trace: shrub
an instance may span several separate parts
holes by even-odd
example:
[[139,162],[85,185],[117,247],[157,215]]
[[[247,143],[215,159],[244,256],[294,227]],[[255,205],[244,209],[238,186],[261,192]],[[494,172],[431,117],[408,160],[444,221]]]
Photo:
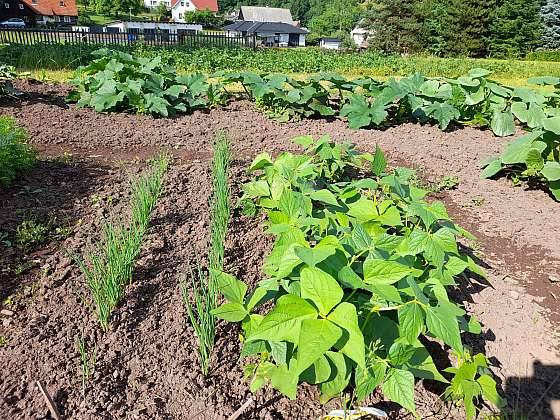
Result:
[[27,134],[25,130],[17,126],[13,118],[6,116],[0,116],[0,188],[6,187],[12,183],[19,173],[30,168],[36,163],[37,157],[37,151],[26,143],[27,138]]

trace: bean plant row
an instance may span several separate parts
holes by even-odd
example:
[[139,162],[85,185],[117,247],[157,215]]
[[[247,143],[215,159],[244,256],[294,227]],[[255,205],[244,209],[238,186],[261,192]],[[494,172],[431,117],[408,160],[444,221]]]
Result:
[[[283,153],[274,159],[266,153],[257,156],[248,170],[255,177],[243,186],[242,202],[248,212],[266,214],[267,233],[275,237],[274,246],[261,267],[266,276],[250,294],[244,282],[225,272],[218,273],[218,285],[227,302],[216,309],[213,314],[227,321],[242,323],[242,359],[249,358],[245,371],[253,392],[268,384],[290,398],[296,398],[299,383],[317,384],[323,402],[346,392],[351,406],[367,399],[379,386],[386,398],[415,413],[414,390],[416,379],[429,379],[447,384],[444,397],[463,402],[468,418],[473,418],[482,399],[499,406],[502,402],[496,391],[496,384],[484,354],[473,354],[463,343],[461,333],[479,334],[482,328],[477,320],[450,298],[449,290],[486,276],[479,265],[458,243],[458,237],[475,238],[451,220],[442,202],[425,200],[426,192],[409,182],[414,172],[403,167],[388,171],[383,153],[378,147],[374,154],[361,154],[350,144],[334,144],[326,136],[317,141],[307,136],[294,139],[307,150],[304,154]],[[454,355],[455,365],[440,372],[425,344],[434,340],[441,342]]]
[[[334,74],[321,74],[300,80],[281,74],[259,74],[252,72],[217,72],[209,79],[202,74],[178,75],[173,68],[163,65],[159,57],[154,59],[140,58],[118,51],[101,50],[96,53],[100,58],[79,69],[73,82],[77,89],[68,96],[80,106],[91,106],[97,111],[129,111],[160,116],[169,116],[198,109],[208,109],[225,103],[234,97],[247,97],[271,117],[283,121],[311,118],[344,118],[352,129],[387,126],[412,121],[437,124],[443,131],[453,125],[471,125],[490,128],[496,136],[509,136],[516,132],[516,123],[532,133],[515,143],[500,156],[483,163],[485,177],[492,177],[501,172],[510,175],[514,180],[532,178],[548,187],[555,198],[560,200],[560,77],[537,77],[528,80],[530,84],[541,85],[539,89],[524,87],[511,88],[492,80],[488,70],[477,68],[458,78],[435,77],[429,78],[419,74],[383,82],[370,78],[350,79]],[[233,93],[235,86],[241,86],[242,93]]]

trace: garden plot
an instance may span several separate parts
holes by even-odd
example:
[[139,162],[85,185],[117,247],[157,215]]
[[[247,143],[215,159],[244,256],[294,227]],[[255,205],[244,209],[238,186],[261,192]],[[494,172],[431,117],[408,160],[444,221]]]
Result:
[[[24,256],[35,265],[20,276],[2,272],[3,284],[11,284],[10,290],[2,290],[2,299],[12,296],[12,315],[3,317],[2,335],[9,343],[0,349],[2,367],[2,410],[14,419],[46,414],[46,406],[33,381],[42,379],[66,418],[92,418],[100,413],[116,418],[125,417],[226,418],[251,397],[238,360],[241,349],[238,340],[238,327],[219,322],[217,342],[207,379],[201,375],[196,352],[196,341],[182,305],[179,282],[197,256],[205,256],[208,238],[208,199],[211,189],[212,142],[216,129],[223,128],[230,138],[233,157],[231,176],[234,197],[240,197],[240,185],[250,179],[244,173],[255,155],[262,152],[299,151],[301,147],[289,141],[293,136],[330,134],[335,141],[351,140],[363,151],[374,152],[377,142],[387,154],[389,164],[420,168],[420,182],[443,186],[434,195],[445,203],[452,219],[479,237],[477,243],[465,243],[481,258],[492,287],[474,286],[452,291],[481,322],[483,334],[463,337],[466,344],[492,359],[499,384],[511,404],[529,412],[535,403],[533,418],[551,418],[558,391],[559,362],[555,299],[560,294],[550,278],[560,272],[560,227],[555,216],[558,206],[545,191],[514,186],[505,180],[480,180],[478,162],[503,150],[504,143],[487,132],[467,128],[446,134],[433,127],[408,124],[382,131],[348,129],[343,122],[311,120],[282,124],[269,120],[246,102],[234,102],[224,108],[163,121],[144,116],[99,114],[64,103],[65,86],[21,84],[31,97],[2,107],[2,113],[14,116],[46,159],[1,195],[0,230],[10,232],[27,216],[16,209],[25,209],[41,218],[53,215],[72,231],[66,238],[57,237]],[[66,252],[79,251],[99,229],[99,217],[113,207],[124,208],[128,189],[126,171],[140,171],[145,161],[163,151],[173,154],[161,197],[134,273],[134,281],[112,319],[110,333],[102,334],[93,316],[80,300],[80,292],[85,293],[84,280]],[[242,215],[239,209],[234,210],[226,242],[225,269],[253,287],[263,276],[260,268],[272,245],[272,238],[264,235],[260,219]],[[336,399],[321,407],[315,387],[303,386],[294,402],[267,388],[258,392],[245,418],[316,418],[340,404]],[[435,414],[436,418],[464,418],[464,413],[440,402],[438,395],[444,389],[427,380],[416,384],[416,406],[420,415]],[[83,395],[75,336],[83,331],[86,343],[97,343],[95,369]],[[388,412],[393,419],[409,416],[377,392],[370,401]],[[445,366],[449,357],[434,343],[435,362]],[[445,189],[444,177],[458,177],[458,184],[452,189]],[[13,262],[21,255],[8,255]]]

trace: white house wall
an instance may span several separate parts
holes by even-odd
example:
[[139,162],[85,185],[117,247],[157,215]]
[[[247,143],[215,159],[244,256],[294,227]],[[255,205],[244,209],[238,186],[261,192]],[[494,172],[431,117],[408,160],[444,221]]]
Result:
[[185,13],[192,12],[197,10],[193,3],[188,0],[182,0],[173,7],[171,11],[172,13],[172,17],[173,21],[178,22],[185,22],[184,15],[185,17]]

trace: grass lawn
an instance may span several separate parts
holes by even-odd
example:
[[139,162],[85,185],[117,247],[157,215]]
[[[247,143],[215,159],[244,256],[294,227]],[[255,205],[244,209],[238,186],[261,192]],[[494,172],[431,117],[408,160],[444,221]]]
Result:
[[[113,22],[120,19],[124,19],[129,20],[130,17],[128,13],[122,13],[117,16],[113,15],[105,14],[99,14],[94,11],[90,10],[86,10],[83,6],[78,6],[79,15],[82,19],[85,18],[89,20],[92,24],[99,25],[104,25],[108,23]],[[153,13],[147,13],[143,12],[138,14],[131,14],[132,21],[142,21],[155,19],[158,17]]]

